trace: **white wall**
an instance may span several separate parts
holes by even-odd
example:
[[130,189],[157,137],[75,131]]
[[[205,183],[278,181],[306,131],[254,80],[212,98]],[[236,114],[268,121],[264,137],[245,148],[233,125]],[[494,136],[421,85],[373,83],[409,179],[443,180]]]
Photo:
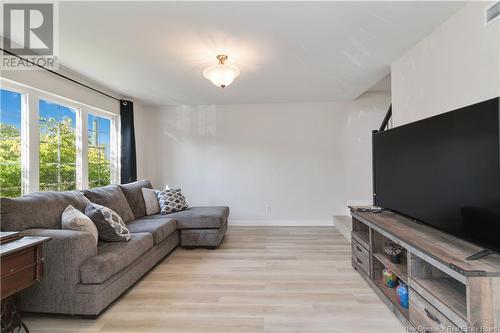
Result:
[[190,205],[227,205],[231,207],[231,221],[242,221],[284,223],[316,224],[332,223],[332,215],[345,214],[347,201],[371,201],[371,130],[378,127],[390,103],[390,96],[386,93],[366,93],[353,102],[284,104],[260,104],[209,106],[190,106],[168,107],[145,112],[157,135],[148,145],[146,155],[150,164],[149,177],[157,188],[165,184],[182,187]]
[[157,155],[155,151],[158,147],[156,142],[157,136],[156,132],[160,130],[159,126],[156,123],[156,115],[150,108],[145,106],[139,102],[134,101],[134,120],[136,144],[137,172],[137,179],[155,179],[158,171],[157,164]]
[[391,65],[392,82],[393,122],[395,126],[421,119],[495,97],[500,95],[500,20],[484,27],[484,10],[495,2],[472,2],[465,6],[428,36],[412,48]]

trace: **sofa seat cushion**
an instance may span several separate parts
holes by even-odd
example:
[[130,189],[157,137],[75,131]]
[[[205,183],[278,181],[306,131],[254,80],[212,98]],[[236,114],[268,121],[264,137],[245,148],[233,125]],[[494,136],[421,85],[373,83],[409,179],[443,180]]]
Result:
[[127,225],[127,227],[131,233],[140,233],[147,232],[152,234],[155,245],[159,243],[164,240],[174,232],[176,231],[176,220],[163,216],[162,218],[152,219],[145,218],[137,219]]
[[146,217],[148,219],[157,219],[162,217],[166,217],[177,220],[177,229],[217,229],[223,227],[227,222],[229,214],[229,208],[221,206],[200,206],[198,207],[191,207],[183,211],[172,213],[165,215],[154,215]]
[[149,180],[142,180],[126,184],[120,185],[119,186],[126,198],[133,213],[136,219],[145,216],[146,214],[145,202],[143,197],[142,188],[152,189],[152,186]]
[[102,283],[132,263],[147,251],[153,247],[153,238],[151,233],[133,233],[129,242],[99,242],[97,250],[98,254],[84,262],[80,268],[80,274],[81,282],[85,284],[98,284]]

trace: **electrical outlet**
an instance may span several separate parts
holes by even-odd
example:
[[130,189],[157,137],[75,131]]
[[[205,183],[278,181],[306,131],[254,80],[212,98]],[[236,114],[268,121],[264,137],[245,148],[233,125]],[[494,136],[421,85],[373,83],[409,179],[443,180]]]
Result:
[[267,205],[266,204],[265,209],[266,213],[271,213],[271,206]]

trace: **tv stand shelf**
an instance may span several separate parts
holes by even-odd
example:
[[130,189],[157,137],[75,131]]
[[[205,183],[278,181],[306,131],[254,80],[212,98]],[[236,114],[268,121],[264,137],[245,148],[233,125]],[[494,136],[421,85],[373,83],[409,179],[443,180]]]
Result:
[[[410,219],[389,211],[374,213],[357,211],[354,206],[350,208],[353,221],[352,237],[353,243],[353,266],[404,324],[408,327],[422,331],[429,331],[457,329],[457,331],[472,332],[481,330],[500,331],[500,255],[495,254],[476,260],[466,260],[469,256],[482,250],[478,246],[425,225],[416,223]],[[409,308],[403,308],[398,302],[395,289],[386,287],[382,280],[382,271],[384,267],[390,270],[409,287]],[[384,248],[396,244],[404,249],[400,263],[396,264],[391,261],[389,255],[384,252]]]
[[395,264],[391,262],[390,258],[386,255],[382,253],[376,252],[378,253],[373,253],[373,257],[380,262],[383,266],[388,268],[404,282],[408,284],[408,280],[407,269],[406,263],[399,264]]

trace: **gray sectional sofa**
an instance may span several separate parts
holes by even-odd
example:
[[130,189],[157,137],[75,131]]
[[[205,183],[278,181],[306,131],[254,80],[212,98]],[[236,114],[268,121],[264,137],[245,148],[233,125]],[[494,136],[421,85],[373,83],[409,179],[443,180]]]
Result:
[[[23,311],[66,314],[74,314],[96,317],[110,304],[154,266],[179,245],[189,248],[199,247],[214,248],[219,246],[227,229],[229,207],[193,207],[183,211],[166,215],[159,215],[146,216],[141,187],[152,188],[151,183],[146,180],[123,185],[111,185],[82,192],[78,191],[58,192],[39,192],[16,198],[1,198],[1,231],[23,231],[24,236],[47,236],[53,239],[44,245],[44,276],[41,282],[21,293],[21,303]],[[111,209],[131,211],[127,224],[132,236],[129,242],[101,242],[97,244],[90,233],[61,229],[61,214],[67,206],[71,205],[83,212],[89,201],[88,197],[107,201]]]

